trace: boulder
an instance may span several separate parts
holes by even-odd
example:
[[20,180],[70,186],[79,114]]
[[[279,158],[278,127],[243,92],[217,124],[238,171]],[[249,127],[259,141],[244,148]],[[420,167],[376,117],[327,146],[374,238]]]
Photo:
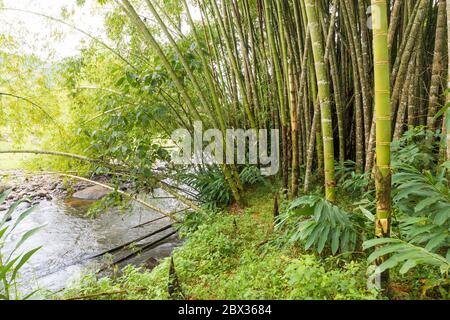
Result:
[[101,186],[95,186],[89,187],[75,193],[74,193],[72,197],[76,199],[87,200],[99,200],[101,199],[111,192],[110,190],[105,188]]

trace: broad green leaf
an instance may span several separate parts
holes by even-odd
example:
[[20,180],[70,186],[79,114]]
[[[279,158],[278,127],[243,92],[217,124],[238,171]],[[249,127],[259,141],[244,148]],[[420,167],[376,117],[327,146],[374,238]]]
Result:
[[324,230],[320,236],[320,238],[318,244],[317,250],[319,254],[322,253],[323,250],[328,239],[328,235],[330,231],[331,227],[329,226],[330,225],[326,226]]
[[368,258],[367,260],[370,264],[371,263],[380,257],[400,250],[403,249],[403,250],[408,249],[403,243],[399,243],[399,244],[388,245],[380,248],[372,253]]
[[4,227],[4,228],[0,230],[0,240],[2,238],[5,233],[8,229],[8,227]]
[[434,218],[434,223],[440,226],[444,224],[448,220],[450,219],[450,206],[445,209],[441,210],[437,213],[436,214]]
[[375,222],[375,216],[368,210],[361,206],[359,206],[359,208],[366,218],[367,217],[370,221]]
[[4,279],[6,276],[6,275],[10,270],[15,263],[19,258],[20,257],[17,257],[11,260],[5,265],[0,270],[0,279]]
[[445,234],[439,234],[431,239],[427,244],[425,248],[425,250],[429,251],[433,251],[437,248],[447,239],[448,235],[449,234],[443,233]]
[[391,238],[375,238],[377,239],[368,240],[363,243],[363,249],[366,250],[375,246],[381,245],[389,243],[397,243],[401,242],[400,240]]
[[416,266],[417,266],[417,261],[412,259],[410,260],[408,260],[404,263],[399,272],[401,273],[399,274],[406,274],[408,271]]
[[415,208],[415,212],[417,213],[421,211],[431,205],[443,199],[442,198],[441,196],[434,196],[436,197],[427,198],[419,202]]
[[341,229],[340,227],[336,227],[333,233],[332,240],[331,248],[333,256],[335,254],[336,254],[339,248]]

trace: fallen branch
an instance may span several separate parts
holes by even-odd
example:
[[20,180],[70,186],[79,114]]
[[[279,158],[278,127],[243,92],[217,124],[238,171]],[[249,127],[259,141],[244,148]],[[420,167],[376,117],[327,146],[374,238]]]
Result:
[[102,183],[98,182],[85,178],[73,175],[67,174],[58,173],[59,175],[68,177],[91,183],[105,188],[118,193],[127,197],[133,200],[166,217],[168,217],[175,221],[177,221],[173,214],[169,213],[166,213],[160,209],[130,194],[110,186]]
[[189,199],[188,198],[177,193],[173,190],[172,189],[173,187],[165,182],[161,181],[160,181],[156,183],[160,188],[168,193],[174,197],[181,202],[185,204],[191,208],[197,211],[201,210],[200,209],[200,208]]
[[172,189],[177,190],[188,195],[189,196],[195,199],[198,195],[194,194],[194,193],[184,189],[177,186],[171,185],[166,182],[163,181],[163,179],[160,179],[156,181],[167,186],[168,187],[170,187]]
[[102,161],[79,155],[70,153],[60,152],[56,151],[34,150],[1,150],[0,154],[40,154],[45,155],[60,156],[89,162],[98,163],[102,162]]
[[[66,157],[83,161],[95,163],[103,163],[103,161],[75,154],[63,152],[54,151],[36,150],[1,150],[0,154],[39,154],[46,155],[59,156]],[[151,209],[155,211],[176,221],[176,219],[173,214],[163,212],[162,210],[143,201],[132,195],[104,184],[85,178],[74,175],[59,173],[53,173],[69,177],[87,182],[101,186],[105,188],[116,192],[134,200]],[[179,201],[185,204],[194,210],[198,211],[201,209],[189,199],[179,194],[172,190],[173,187],[166,183],[162,181],[157,181],[158,186],[165,191],[171,195]]]
[[67,136],[67,134],[63,129],[62,125],[54,118],[42,107],[31,100],[25,97],[20,96],[10,93],[0,92],[0,95],[12,97],[18,99],[20,99],[30,104],[34,107],[38,109],[48,117],[51,121],[55,123],[58,128],[59,132],[63,135]]

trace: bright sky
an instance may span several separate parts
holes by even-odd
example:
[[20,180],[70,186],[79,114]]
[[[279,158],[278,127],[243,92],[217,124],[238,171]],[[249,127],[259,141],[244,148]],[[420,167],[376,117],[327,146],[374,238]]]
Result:
[[[18,53],[23,53],[27,54],[34,53],[44,60],[51,61],[59,60],[62,58],[76,55],[83,46],[85,44],[89,43],[89,37],[70,27],[55,21],[39,16],[28,13],[11,10],[0,10],[0,34],[4,33],[12,36],[19,45],[17,49]],[[103,24],[104,16],[106,13],[112,10],[111,4],[102,6],[95,0],[85,0],[85,4],[81,7],[76,5],[76,0],[0,0],[0,5],[3,2],[5,8],[12,8],[26,10],[42,14],[63,20],[72,25],[108,43]],[[191,9],[191,13],[195,21],[200,20],[200,13],[198,9],[190,5]],[[64,11],[69,13],[69,18],[61,16]],[[186,29],[187,25],[181,28]]]
[[[12,35],[19,44],[18,52],[27,53],[34,53],[44,59],[54,60],[58,60],[65,57],[76,55],[79,50],[89,38],[81,33],[69,27],[54,21],[41,17],[27,13],[8,10],[0,10],[0,33],[4,33]],[[71,14],[69,20],[65,19],[64,20],[97,37],[104,38],[103,25],[103,14],[111,9],[107,6],[99,6],[96,1],[90,0],[86,0],[84,7],[78,7],[75,0],[3,0],[4,7],[11,8],[23,9],[40,13],[57,18],[61,19],[61,13],[65,10]]]

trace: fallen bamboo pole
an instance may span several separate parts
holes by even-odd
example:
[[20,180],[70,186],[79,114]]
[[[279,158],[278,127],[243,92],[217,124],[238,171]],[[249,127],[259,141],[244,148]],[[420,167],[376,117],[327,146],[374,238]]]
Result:
[[[159,239],[143,245],[139,249],[134,252],[133,252],[128,255],[113,262],[112,265],[116,265],[122,262],[130,259],[136,256],[142,252],[151,248],[163,241],[167,239],[173,235],[177,233],[177,231],[172,231],[163,237]],[[100,270],[101,271],[105,270],[104,269],[104,268]]]
[[160,181],[156,183],[160,188],[168,193],[174,197],[179,201],[183,203],[189,207],[197,211],[201,210],[200,209],[197,205],[192,202],[191,200],[184,196],[179,194],[176,192],[172,190],[172,186],[166,182]]
[[103,252],[95,255],[88,258],[86,259],[92,259],[100,257],[120,250],[134,243],[136,243],[152,236],[162,232],[169,229],[174,225],[170,224],[143,236],[136,239],[134,239],[126,243],[113,248]]
[[[139,228],[147,225],[152,223],[163,219],[167,217],[160,217],[155,219],[154,219],[143,223],[133,227],[131,228],[134,229]],[[189,208],[185,208],[175,212],[172,213],[175,214],[176,214],[189,210]]]
[[143,227],[150,224],[161,220],[166,218],[168,217],[161,217],[154,219],[143,223],[136,226],[132,227],[132,229],[135,229]]
[[[46,155],[59,156],[66,157],[83,161],[95,163],[104,163],[103,161],[76,154],[69,153],[56,151],[36,150],[1,150],[0,154],[39,154]],[[165,213],[161,210],[143,201],[136,198],[129,194],[106,185],[96,182],[92,180],[74,175],[70,175],[61,173],[57,173],[57,174],[70,177],[102,186],[106,188],[114,191],[114,190],[123,195],[133,199],[138,202],[142,204],[163,215],[169,216],[171,219],[177,220],[169,214]],[[168,183],[161,181],[156,180],[156,183],[165,191],[171,195],[179,201],[185,204],[195,210],[199,211],[200,209],[195,203],[186,197],[177,193],[170,188],[175,188]]]
[[44,155],[61,156],[84,161],[89,162],[99,163],[103,161],[75,154],[63,152],[54,151],[36,150],[2,150],[1,149],[0,154],[39,154]]

